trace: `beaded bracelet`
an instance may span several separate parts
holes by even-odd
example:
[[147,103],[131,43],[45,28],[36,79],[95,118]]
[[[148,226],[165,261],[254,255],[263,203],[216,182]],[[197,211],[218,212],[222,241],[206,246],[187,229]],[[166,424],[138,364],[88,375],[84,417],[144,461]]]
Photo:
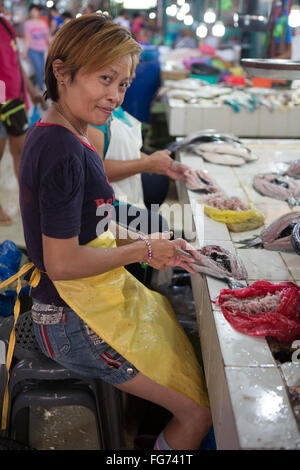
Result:
[[145,237],[141,236],[139,236],[139,240],[141,240],[145,242],[148,250],[148,260],[145,262],[144,263],[140,263],[142,268],[145,269],[146,269],[152,258],[152,251],[151,244]]

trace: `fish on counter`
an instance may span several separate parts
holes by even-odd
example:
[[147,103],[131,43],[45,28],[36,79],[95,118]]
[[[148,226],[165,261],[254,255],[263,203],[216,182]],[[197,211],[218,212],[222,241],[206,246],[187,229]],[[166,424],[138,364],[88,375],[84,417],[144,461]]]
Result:
[[223,193],[222,189],[213,178],[211,178],[205,170],[196,170],[188,166],[185,172],[184,172],[186,187],[190,190],[204,193],[209,194],[218,192],[219,193]]
[[243,145],[241,141],[236,137],[229,134],[220,134],[209,130],[192,133],[190,134],[178,143],[177,149],[191,152],[202,157],[202,158],[210,163],[231,166],[240,166],[248,162],[257,160],[257,156],[249,149]]
[[290,164],[285,172],[285,174],[291,177],[298,179],[300,179],[300,159],[299,159],[290,163]]
[[300,254],[300,222],[299,222],[293,227],[291,241],[294,250],[299,256]]
[[198,250],[200,256],[200,260],[195,261],[193,257],[183,250],[178,250],[180,254],[191,258],[191,266],[195,271],[227,282],[231,289],[236,289],[246,286],[237,280],[245,280],[249,277],[247,271],[242,261],[234,254],[218,245],[207,245]]
[[[293,243],[292,234],[297,224],[300,229],[300,211],[293,212],[290,212],[279,217],[263,229],[259,236],[256,236],[250,239],[241,240],[238,243],[244,246],[239,246],[240,249],[249,248],[263,248],[272,251],[280,251],[284,252],[293,250],[297,251]],[[295,235],[295,244],[298,248],[298,254],[300,254],[300,241],[297,245],[297,235]]]
[[255,176],[253,180],[253,186],[257,192],[265,196],[289,202],[291,206],[293,205],[297,205],[297,199],[300,195],[300,185],[288,176],[282,176],[277,173],[262,173]]

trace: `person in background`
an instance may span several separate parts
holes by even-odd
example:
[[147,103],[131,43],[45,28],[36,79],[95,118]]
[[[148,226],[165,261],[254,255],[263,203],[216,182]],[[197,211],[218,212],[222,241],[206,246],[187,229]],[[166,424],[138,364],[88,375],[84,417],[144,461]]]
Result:
[[[19,58],[16,41],[17,37],[15,30],[9,21],[2,15],[0,15],[0,81],[5,84],[5,97],[2,98],[0,104],[0,115],[2,105],[7,101],[16,98],[23,98],[25,102],[28,111],[29,103],[27,95],[28,92],[33,103],[42,103],[43,99],[41,93],[33,85],[25,73],[21,65]],[[19,167],[21,154],[25,139],[27,129],[20,135],[16,136],[9,133],[2,120],[0,118],[0,162],[1,160],[8,140],[9,149],[13,159],[15,174],[18,180]],[[0,225],[7,225],[13,223],[12,219],[8,216],[0,204]]]
[[33,83],[43,92],[44,86],[44,70],[45,56],[50,40],[50,33],[49,28],[40,17],[40,6],[33,4],[29,8],[29,13],[30,19],[25,22],[24,29],[25,43],[23,53],[23,59],[25,60],[29,57],[33,67],[34,75]]
[[66,11],[61,14],[61,18],[63,19],[63,24],[67,23],[68,22],[72,19],[73,19],[73,16],[70,11]]
[[[182,167],[177,165],[170,156],[170,152],[165,150],[157,151],[152,154],[148,155],[141,151],[143,144],[142,140],[141,123],[120,107],[113,111],[112,117],[103,127],[89,126],[88,131],[89,139],[103,160],[105,171],[115,192],[116,200],[114,205],[115,209],[116,222],[124,227],[130,228],[138,216],[142,226],[146,228],[146,234],[169,231],[168,222],[157,212],[159,207],[164,201],[167,195],[169,186],[169,177],[173,179],[184,179]],[[126,267],[135,277],[146,285],[150,285],[153,271],[149,266],[146,271],[137,263]]]
[[89,15],[95,13],[95,11],[94,7],[90,4],[88,4],[84,9],[82,14],[85,15]]
[[194,35],[193,31],[192,31],[188,28],[183,28],[180,32],[176,40],[175,39],[174,47],[175,49],[180,48],[197,48],[197,42]]
[[[161,296],[142,285],[122,267],[131,262],[146,262],[159,269],[166,270],[168,266],[178,265],[194,273],[187,263],[191,260],[177,250],[188,250],[193,259],[199,259],[199,253],[182,239],[171,240],[162,234],[145,238],[116,226],[115,235],[111,232],[111,209],[114,198],[114,193],[105,173],[101,159],[89,141],[87,133],[89,123],[100,127],[122,103],[127,88],[134,74],[141,48],[130,31],[99,15],[83,15],[64,25],[55,36],[49,48],[45,64],[46,96],[52,103],[39,122],[30,130],[23,150],[20,169],[20,204],[28,256],[39,272],[38,283],[32,286],[31,294],[33,301],[32,313],[35,336],[42,351],[46,356],[81,375],[104,380],[122,391],[156,403],[172,412],[172,417],[157,439],[155,449],[198,449],[211,426],[211,417],[204,377],[191,345],[170,306]],[[143,340],[144,331],[139,330],[140,320],[147,322],[147,345]],[[129,361],[120,352],[125,338],[127,353],[132,352]],[[130,343],[139,339],[142,350],[138,353]],[[98,335],[100,331],[111,336],[107,341]],[[133,364],[137,362],[148,372],[142,372]],[[161,346],[170,345],[159,357]],[[153,341],[154,329],[159,336],[160,340]],[[180,369],[182,378],[177,381],[172,378],[178,377]],[[84,297],[84,307],[78,304]],[[122,332],[115,336],[116,328]],[[158,373],[165,386],[160,383]],[[133,325],[133,337],[130,329]]]
[[127,28],[128,29],[130,29],[130,22],[127,11],[124,9],[123,8],[120,12],[120,15],[114,19],[114,22],[117,24]]
[[133,16],[133,18],[131,24],[131,30],[132,32],[137,38],[139,41],[139,34],[142,28],[145,24],[145,16],[140,13],[135,13]]
[[50,31],[52,38],[61,26],[63,22],[63,21],[57,10],[58,9],[54,6],[50,8]]

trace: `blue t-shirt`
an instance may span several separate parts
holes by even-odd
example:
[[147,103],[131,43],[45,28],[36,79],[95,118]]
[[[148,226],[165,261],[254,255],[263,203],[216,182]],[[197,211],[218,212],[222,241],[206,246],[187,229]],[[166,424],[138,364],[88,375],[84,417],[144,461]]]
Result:
[[[96,230],[100,228],[107,229],[106,221],[110,221],[111,209],[115,199],[113,190],[107,179],[101,159],[94,149],[82,141],[65,127],[54,124],[48,124],[39,122],[28,132],[22,154],[19,177],[20,181],[20,205],[26,244],[29,258],[41,271],[45,271],[43,260],[42,234],[52,238],[65,239],[78,236],[80,245],[86,244],[97,237]],[[60,306],[66,305],[59,295],[46,273],[42,273],[40,284],[30,292],[32,297],[44,303]]]

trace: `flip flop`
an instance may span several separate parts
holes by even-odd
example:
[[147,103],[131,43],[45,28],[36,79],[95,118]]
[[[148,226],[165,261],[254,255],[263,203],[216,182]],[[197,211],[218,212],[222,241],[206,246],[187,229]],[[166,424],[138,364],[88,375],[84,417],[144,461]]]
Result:
[[13,220],[5,213],[1,207],[0,208],[0,226],[4,226],[13,224]]

